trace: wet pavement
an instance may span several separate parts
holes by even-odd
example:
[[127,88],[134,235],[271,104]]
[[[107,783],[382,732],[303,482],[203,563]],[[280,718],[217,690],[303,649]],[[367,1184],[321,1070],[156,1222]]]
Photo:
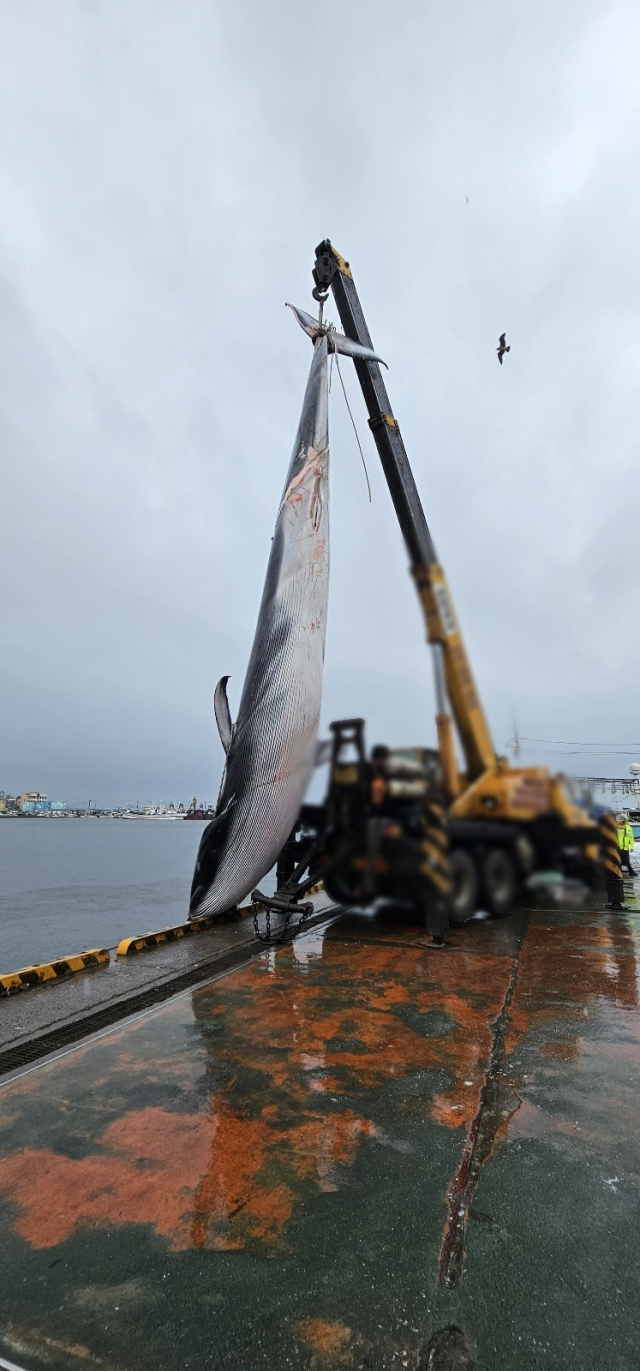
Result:
[[[219,964],[241,960],[253,954],[257,946],[251,913],[236,921],[205,927],[190,936],[122,957],[113,952],[110,962],[72,977],[20,992],[0,1001],[0,1077],[15,1065],[23,1065],[60,1045],[62,1041],[75,1041],[115,1020],[147,1006],[145,1000],[166,998],[190,983],[207,979],[215,973]],[[335,903],[322,892],[312,897],[316,917],[336,909]],[[131,928],[131,933],[146,933],[146,925]],[[280,918],[273,916],[273,927],[277,930]],[[264,930],[264,919],[261,915],[260,924]]]
[[[434,951],[419,927],[346,914],[138,1017],[6,1083],[0,1091],[0,1355],[29,1371],[99,1366],[108,1371],[176,1371],[180,1368],[314,1369],[418,1366],[420,1347],[452,1324],[464,1332],[479,1371],[533,1371],[538,1368],[635,1368],[638,1364],[640,1141],[637,1124],[640,1077],[640,1020],[637,977],[640,909],[606,913],[591,896],[587,908],[525,910],[503,921],[479,920],[455,931],[446,950]],[[444,1351],[432,1367],[463,1367]]]

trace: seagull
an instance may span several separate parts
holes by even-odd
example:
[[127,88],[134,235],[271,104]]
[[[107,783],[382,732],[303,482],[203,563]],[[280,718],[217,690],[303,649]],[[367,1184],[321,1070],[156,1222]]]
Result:
[[504,332],[499,339],[499,346],[496,350],[499,363],[502,365],[504,353],[510,352],[510,346],[506,345],[506,336]]

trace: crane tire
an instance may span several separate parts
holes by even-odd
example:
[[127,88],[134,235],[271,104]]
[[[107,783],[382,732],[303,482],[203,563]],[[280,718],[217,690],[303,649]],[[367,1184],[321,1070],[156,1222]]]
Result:
[[451,924],[464,924],[471,918],[477,908],[478,902],[479,880],[478,870],[471,854],[462,848],[455,848],[450,852],[451,890],[449,916]]
[[505,848],[493,847],[486,852],[482,864],[482,883],[484,898],[489,910],[494,917],[503,917],[509,914],[513,908],[516,900],[518,881],[516,866],[513,856]]

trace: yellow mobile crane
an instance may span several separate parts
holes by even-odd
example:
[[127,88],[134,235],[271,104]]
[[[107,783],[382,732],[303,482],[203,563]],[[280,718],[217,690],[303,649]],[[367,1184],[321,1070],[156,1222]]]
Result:
[[[374,749],[369,762],[364,753],[363,720],[348,720],[332,725],[334,740],[331,780],[325,806],[305,806],[279,864],[279,886],[301,894],[311,881],[299,881],[305,870],[325,868],[325,883],[337,898],[362,900],[393,891],[403,882],[380,835],[403,827],[415,835],[433,820],[410,814],[410,801],[435,786],[445,798],[451,874],[450,918],[463,923],[480,904],[499,916],[512,907],[522,880],[533,871],[553,868],[592,879],[599,856],[597,824],[576,801],[566,780],[542,767],[515,767],[496,754],[483,708],[480,702],[443,569],[438,560],[401,435],[378,362],[354,360],[369,416],[369,421],[405,543],[426,622],[427,638],[433,649],[437,710],[438,753],[425,749]],[[323,303],[332,292],[345,335],[368,347],[373,346],[348,263],[327,239],[316,249],[314,298]],[[371,799],[371,783],[388,776],[387,792],[398,797],[391,819]],[[455,726],[466,767],[459,770],[454,741]],[[351,749],[351,765],[344,765],[345,749]]]

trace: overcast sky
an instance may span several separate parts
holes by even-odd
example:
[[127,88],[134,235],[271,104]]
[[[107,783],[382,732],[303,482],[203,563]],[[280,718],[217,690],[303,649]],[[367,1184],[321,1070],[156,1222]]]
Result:
[[[223,756],[213,719],[212,688],[227,673],[232,711],[239,701],[277,509],[312,351],[283,302],[309,308],[314,247],[328,235],[351,263],[375,345],[389,363],[388,384],[439,554],[447,572],[497,749],[503,751],[516,725],[532,743],[521,759],[575,772],[622,774],[640,753],[640,661],[635,606],[639,581],[640,175],[640,9],[614,0],[323,0],[234,0],[3,0],[0,52],[0,340],[2,685],[0,789],[37,788],[73,802],[215,797]],[[368,463],[372,505],[340,389],[331,394],[332,567],[323,713],[325,719],[363,714],[371,741],[432,743],[434,706],[430,661],[407,562],[350,362],[342,364]],[[573,755],[572,743],[610,743],[601,755]],[[494,349],[504,329],[513,348],[500,369]]]

